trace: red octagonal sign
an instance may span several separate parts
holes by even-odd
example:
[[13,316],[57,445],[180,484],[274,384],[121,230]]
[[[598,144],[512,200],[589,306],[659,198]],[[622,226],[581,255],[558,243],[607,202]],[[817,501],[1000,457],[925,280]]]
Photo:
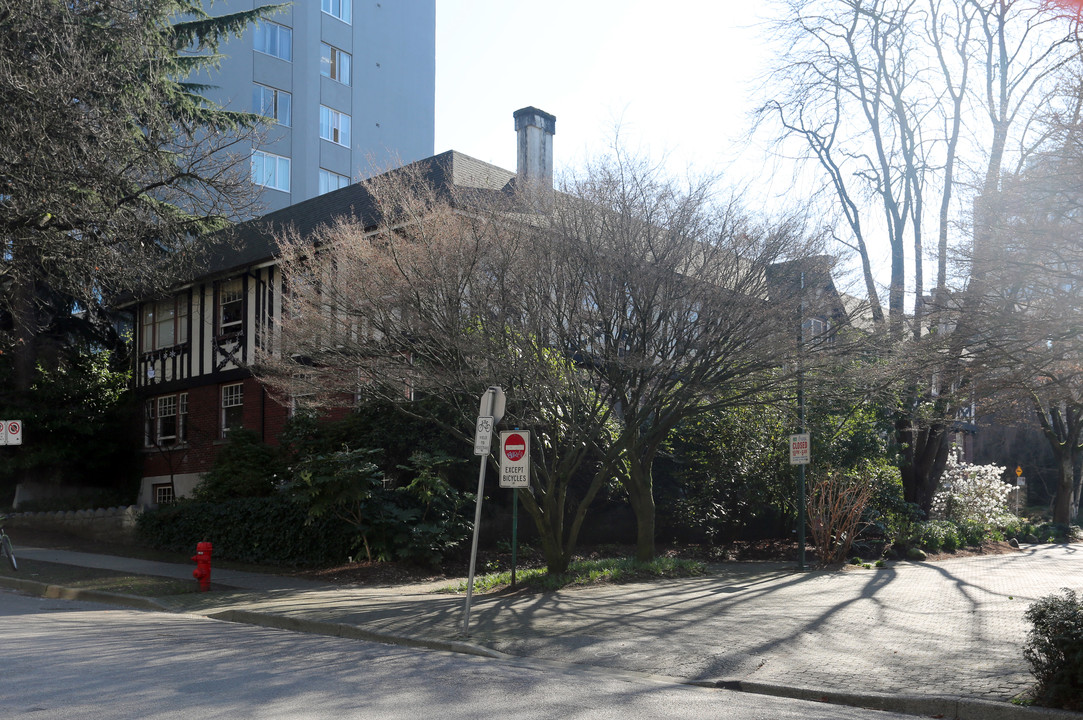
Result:
[[526,441],[521,435],[514,433],[506,437],[504,444],[504,452],[507,459],[513,462],[518,462],[524,455],[526,447]]

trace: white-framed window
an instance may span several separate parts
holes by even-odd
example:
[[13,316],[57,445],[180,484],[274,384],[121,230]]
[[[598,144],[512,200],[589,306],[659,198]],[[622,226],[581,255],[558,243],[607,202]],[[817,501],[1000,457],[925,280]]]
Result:
[[269,55],[288,61],[292,61],[292,29],[286,26],[264,20],[257,24],[254,34],[254,51]]
[[159,506],[172,504],[175,500],[173,484],[167,483],[162,483],[152,485],[152,490],[154,498],[154,503]]
[[188,392],[164,395],[148,399],[145,404],[145,443],[147,447],[176,445],[186,443],[187,436]]
[[291,114],[292,98],[289,92],[256,83],[253,87],[253,112],[275,120],[278,125],[291,126]]
[[323,12],[331,15],[339,19],[348,24],[352,22],[352,0],[321,0],[321,8]]
[[185,293],[168,299],[144,303],[142,316],[140,349],[143,353],[186,343],[188,339],[188,295]]
[[226,437],[231,430],[243,427],[243,383],[228,384],[221,387],[221,436]]
[[339,49],[321,42],[321,74],[346,85],[351,85],[351,55]]
[[831,334],[832,328],[830,321],[824,318],[818,317],[813,317],[805,320],[803,327],[804,340],[807,342],[832,342],[834,339]]
[[329,192],[345,187],[350,184],[350,177],[321,168],[319,171],[319,194],[323,194]]
[[320,138],[348,147],[350,146],[351,117],[345,113],[320,105]]
[[244,289],[242,280],[238,277],[220,283],[218,287],[218,334],[226,334],[241,331],[243,327],[244,303]]
[[290,191],[290,181],[291,163],[290,158],[276,155],[257,150],[252,153],[252,180],[254,184],[286,192]]

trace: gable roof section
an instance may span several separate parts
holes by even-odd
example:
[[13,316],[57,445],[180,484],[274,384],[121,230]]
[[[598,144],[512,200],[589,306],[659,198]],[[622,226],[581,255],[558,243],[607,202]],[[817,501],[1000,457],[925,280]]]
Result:
[[[354,183],[344,188],[324,194],[240,224],[223,233],[223,241],[209,250],[200,265],[199,276],[221,275],[254,265],[272,261],[277,255],[276,235],[290,228],[305,236],[311,234],[319,227],[339,217],[358,217],[368,224],[375,223],[376,207],[363,183]],[[437,189],[464,189],[488,191],[505,191],[515,177],[515,173],[452,150],[385,173],[389,175],[416,171]]]

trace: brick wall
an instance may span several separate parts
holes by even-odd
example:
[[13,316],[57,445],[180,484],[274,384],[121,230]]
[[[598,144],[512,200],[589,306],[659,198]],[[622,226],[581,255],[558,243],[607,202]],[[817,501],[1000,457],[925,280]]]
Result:
[[[221,435],[221,415],[220,400],[222,383],[188,388],[187,444],[166,451],[154,448],[145,449],[143,476],[148,477],[190,473],[204,473],[212,468],[218,452],[225,442]],[[276,445],[289,415],[288,408],[266,393],[254,378],[243,379],[243,427],[261,434],[267,444]]]

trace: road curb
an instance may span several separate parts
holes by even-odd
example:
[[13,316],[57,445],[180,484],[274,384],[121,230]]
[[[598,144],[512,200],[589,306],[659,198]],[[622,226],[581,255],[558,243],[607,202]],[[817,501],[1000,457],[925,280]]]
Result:
[[170,608],[153,598],[128,594],[67,587],[18,578],[0,577],[0,587],[7,587],[27,594],[45,598],[86,601],[125,606],[136,609],[165,612],[171,612]]
[[308,633],[378,642],[389,644],[474,655],[497,659],[509,659],[515,657],[477,644],[462,641],[442,640],[377,632],[352,625],[290,617],[243,610],[230,609],[222,611],[202,613],[205,617],[219,620]]
[[863,693],[815,689],[744,680],[720,680],[714,683],[715,687],[751,693],[894,712],[931,717],[940,717],[953,720],[1081,720],[1083,714],[1064,710],[1016,705],[1006,702],[956,696],[924,696],[869,692]]

